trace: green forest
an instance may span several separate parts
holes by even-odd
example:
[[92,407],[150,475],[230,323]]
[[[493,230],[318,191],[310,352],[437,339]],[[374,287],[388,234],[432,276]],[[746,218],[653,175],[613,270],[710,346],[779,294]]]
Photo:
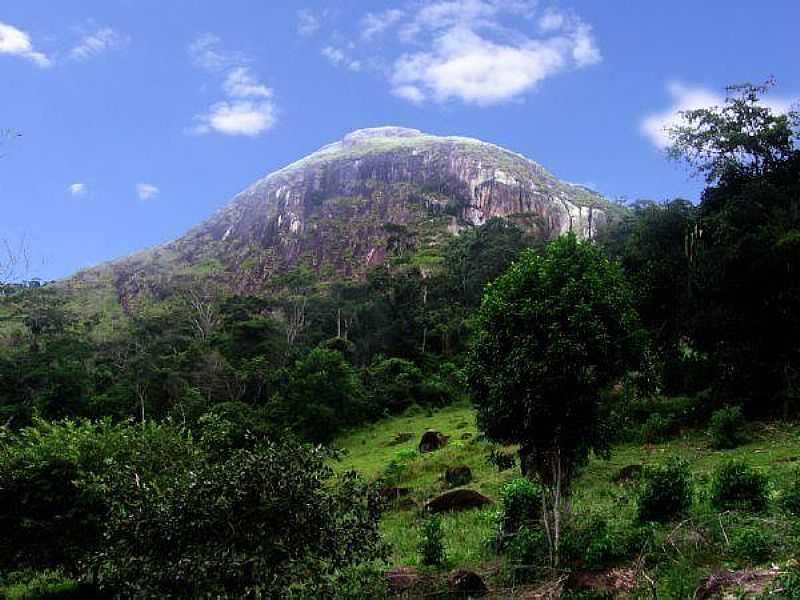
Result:
[[627,202],[593,240],[569,233],[549,241],[508,220],[494,218],[430,248],[407,242],[416,232],[391,226],[392,253],[363,277],[333,278],[302,264],[275,276],[259,294],[236,294],[202,273],[165,282],[160,297],[147,296],[125,310],[60,284],[7,280],[0,284],[0,596],[11,598],[242,598],[287,599],[458,598],[800,598],[800,228],[800,113],[774,114],[760,102],[769,86],[731,86],[723,106],[686,111],[684,123],[671,130],[669,156],[706,183],[700,201]]

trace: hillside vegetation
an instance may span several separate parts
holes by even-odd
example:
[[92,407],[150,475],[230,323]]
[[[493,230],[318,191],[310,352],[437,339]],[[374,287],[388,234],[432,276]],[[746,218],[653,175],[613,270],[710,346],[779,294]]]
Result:
[[[306,187],[301,163],[245,191],[230,207],[164,252],[165,261],[136,258],[61,285],[9,284],[0,286],[0,590],[9,598],[184,598],[306,600],[439,597],[708,599],[713,598],[800,598],[800,336],[800,114],[775,115],[759,101],[769,86],[733,86],[723,106],[691,111],[671,133],[671,153],[707,179],[701,200],[632,203],[614,223],[607,205],[588,205],[530,161],[483,143],[424,138],[425,155],[410,150],[420,135],[406,130],[368,131],[323,152],[308,168],[340,166]],[[517,175],[460,154],[467,146],[517,165]],[[457,227],[444,232],[451,200]],[[262,214],[265,193],[276,213]],[[385,155],[386,145],[403,149],[401,155]],[[533,222],[518,222],[520,205]]]

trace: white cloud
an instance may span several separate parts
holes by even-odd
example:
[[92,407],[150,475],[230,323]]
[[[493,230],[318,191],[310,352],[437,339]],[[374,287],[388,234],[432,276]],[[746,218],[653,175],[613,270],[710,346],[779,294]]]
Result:
[[268,88],[257,80],[252,74],[248,67],[238,67],[229,72],[223,85],[223,90],[230,96],[236,98],[270,98],[273,94],[272,90]]
[[[371,58],[367,65],[389,65],[385,71],[394,94],[413,103],[458,101],[483,106],[515,100],[532,91],[544,80],[568,70],[584,68],[602,61],[591,27],[576,16],[551,10],[539,11],[536,0],[434,0],[424,3],[409,3],[407,10],[393,9],[378,13],[368,13],[360,20],[361,42],[366,44],[390,28],[396,28],[399,42],[407,47],[404,52],[386,57]],[[322,52],[332,64],[339,66],[356,65],[358,71],[365,62],[349,45],[344,51],[341,45],[323,47]]]
[[[705,87],[688,85],[678,81],[668,82],[666,88],[672,100],[671,106],[665,110],[652,113],[643,118],[640,123],[640,132],[646,137],[657,147],[661,149],[667,148],[670,142],[668,131],[673,128],[679,126],[684,122],[681,112],[724,105],[724,97],[720,94]],[[768,107],[775,113],[781,114],[788,112],[791,108],[791,101],[785,99],[773,97],[762,100],[762,104]]]
[[227,135],[241,135],[253,137],[264,133],[272,128],[277,120],[273,103],[268,101],[255,102],[246,100],[240,101],[224,101],[214,104],[206,114],[195,116],[198,124],[193,131],[200,134],[215,132]]
[[405,16],[404,11],[397,9],[388,9],[379,13],[368,13],[361,19],[361,37],[366,40],[370,40],[392,27]]
[[[463,0],[428,5],[404,33],[418,38],[427,29],[432,30],[429,49],[405,54],[395,61],[391,78],[394,93],[417,103],[430,99],[440,102],[455,100],[483,106],[512,100],[534,89],[542,81],[570,68],[581,68],[599,62],[601,58],[588,25],[574,18],[556,23],[552,18],[547,24],[551,34],[535,38],[505,28],[498,19],[502,9],[499,4],[477,0]],[[517,14],[527,7],[516,3],[512,8]]]
[[138,183],[136,186],[136,191],[138,196],[140,200],[149,200],[153,198],[158,195],[160,191],[158,187],[148,183]]
[[200,35],[189,45],[188,50],[191,59],[194,65],[209,71],[215,72],[239,66],[249,63],[251,61],[243,53],[230,51],[222,47],[222,40],[217,36],[211,33],[205,33]]
[[76,197],[85,196],[87,192],[87,187],[85,183],[79,183],[77,182],[70,185],[68,189],[71,195]]
[[25,32],[6,23],[0,22],[0,54],[6,54],[21,57],[31,61],[39,67],[48,67],[53,64],[46,54],[35,50],[29,35]]
[[297,17],[298,21],[297,30],[298,34],[302,36],[311,36],[319,30],[320,26],[320,19],[311,10],[305,9],[297,10]]
[[331,64],[338,67],[341,66],[352,71],[360,71],[362,67],[361,62],[358,60],[353,59],[348,56],[344,49],[332,46],[326,46],[321,49],[321,54],[327,58]]
[[255,137],[270,130],[277,121],[277,111],[273,98],[273,90],[260,81],[247,64],[251,62],[245,55],[224,50],[220,38],[212,34],[205,34],[194,41],[189,50],[190,54],[195,65],[206,70],[226,73],[221,87],[226,99],[212,104],[207,111],[194,117],[195,124],[189,131],[198,134],[220,133],[226,135]]
[[101,27],[94,32],[84,35],[78,44],[69,52],[69,56],[73,59],[81,61],[89,59],[107,51],[124,47],[130,42],[130,37],[119,33],[109,27]]

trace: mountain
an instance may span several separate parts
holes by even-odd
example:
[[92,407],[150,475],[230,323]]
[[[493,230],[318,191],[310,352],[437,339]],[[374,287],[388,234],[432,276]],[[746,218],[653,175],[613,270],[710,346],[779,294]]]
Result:
[[521,155],[492,144],[469,138],[436,136],[398,126],[358,130],[300,160],[270,174],[238,194],[216,214],[175,241],[79,273],[68,283],[80,287],[112,284],[122,302],[146,290],[157,293],[160,283],[172,278],[212,275],[235,291],[252,292],[264,287],[275,277],[303,264],[325,280],[356,277],[393,255],[412,253],[424,263],[448,237],[497,217],[509,219],[542,239],[551,239],[570,230],[583,238],[590,238],[610,221],[618,209],[587,187],[561,182],[539,165]]

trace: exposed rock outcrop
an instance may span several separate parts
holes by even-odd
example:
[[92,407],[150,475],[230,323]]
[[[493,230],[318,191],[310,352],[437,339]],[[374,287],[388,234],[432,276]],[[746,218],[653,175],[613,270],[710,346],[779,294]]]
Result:
[[419,248],[432,248],[455,233],[498,216],[512,220],[542,239],[551,239],[569,230],[584,238],[592,237],[619,210],[594,192],[582,186],[561,182],[534,161],[495,145],[470,138],[433,136],[413,129],[384,127],[357,131],[252,184],[208,220],[175,241],[79,274],[73,281],[84,285],[113,283],[123,301],[146,290],[157,297],[164,278],[191,275],[195,271],[211,272],[230,287],[241,292],[259,291],[277,275],[303,264],[328,277],[359,276],[388,257]]

